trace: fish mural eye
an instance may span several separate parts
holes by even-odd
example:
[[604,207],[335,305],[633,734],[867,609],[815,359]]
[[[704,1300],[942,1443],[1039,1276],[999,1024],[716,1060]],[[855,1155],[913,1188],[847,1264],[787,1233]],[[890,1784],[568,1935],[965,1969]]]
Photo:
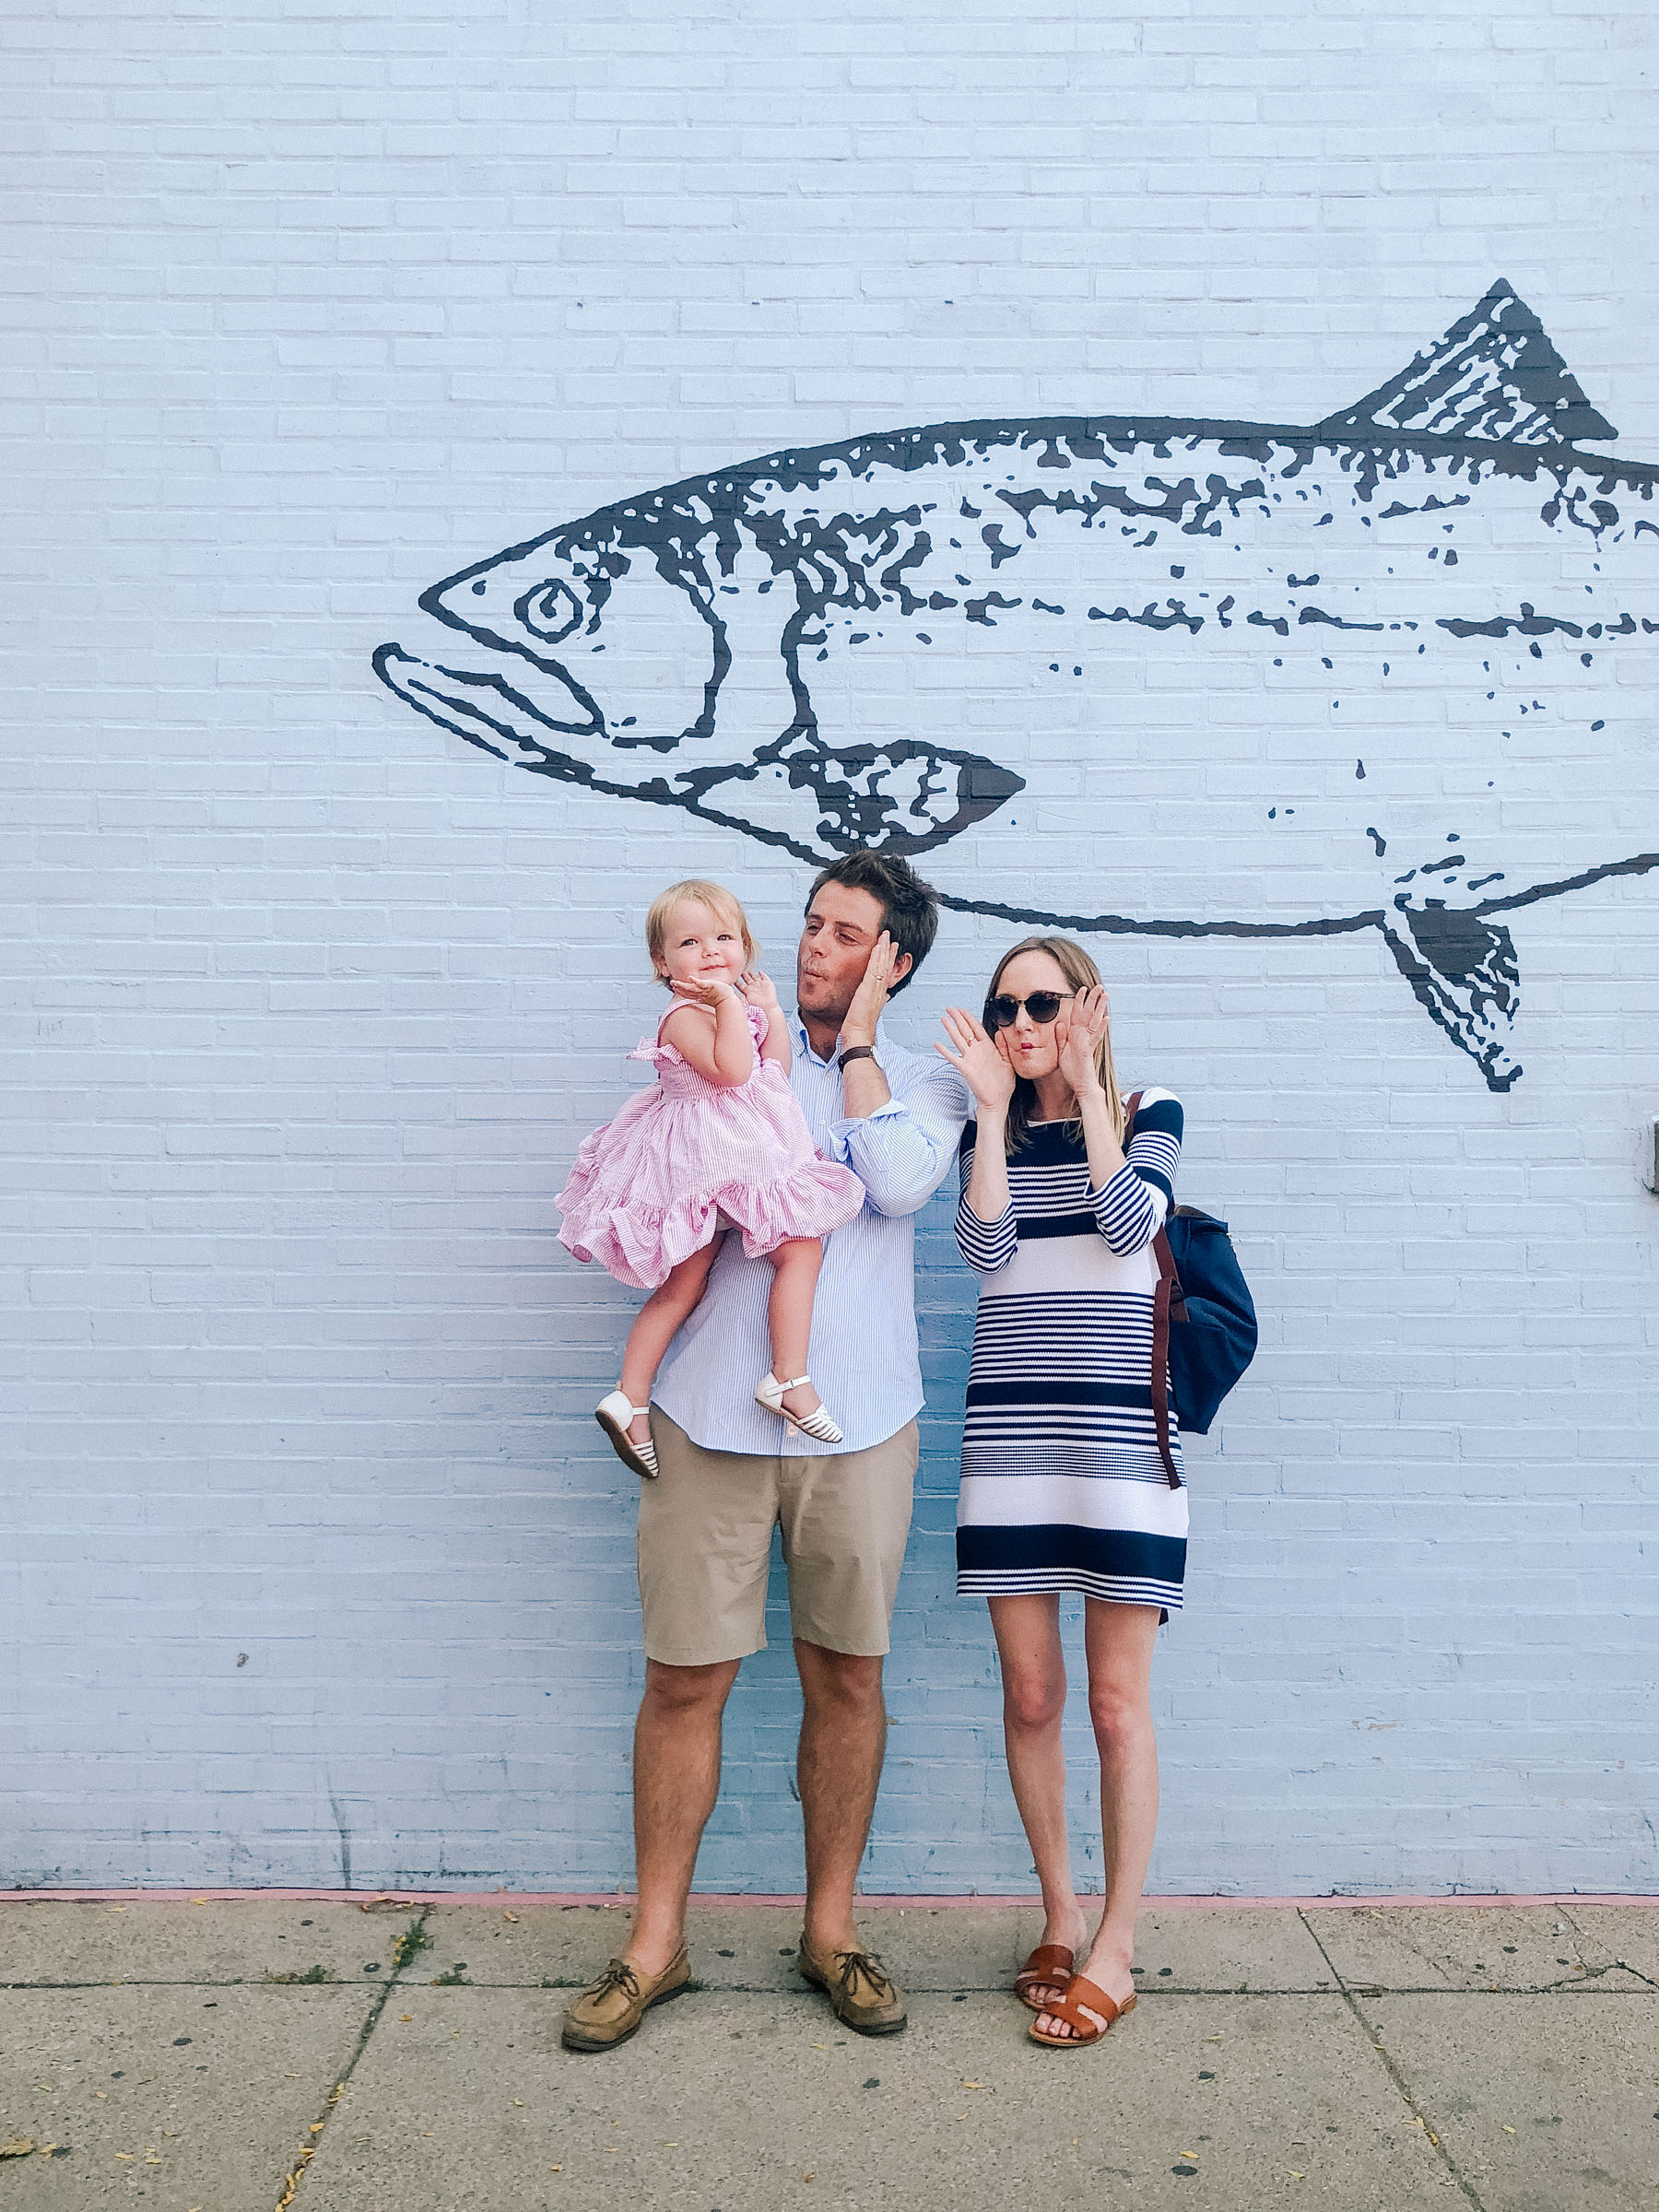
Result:
[[[515,604],[515,613],[527,632],[547,644],[559,644],[582,626],[587,610],[568,582],[561,579],[551,580],[524,594]],[[479,594],[483,580],[475,581],[473,587],[475,594]]]
[[[1506,915],[1608,879],[1659,870],[1659,745],[1641,702],[1659,676],[1659,467],[1592,450],[1617,438],[1514,289],[1501,280],[1436,341],[1364,397],[1311,425],[1138,415],[962,419],[791,450],[628,497],[486,558],[419,595],[426,637],[380,646],[372,662],[383,684],[421,716],[529,771],[721,824],[813,865],[858,848],[922,855],[948,908],[1080,934],[1269,939],[1377,932],[1421,1009],[1500,1092],[1522,1075],[1512,1050],[1523,978]],[[1027,884],[1031,904],[983,892]]]

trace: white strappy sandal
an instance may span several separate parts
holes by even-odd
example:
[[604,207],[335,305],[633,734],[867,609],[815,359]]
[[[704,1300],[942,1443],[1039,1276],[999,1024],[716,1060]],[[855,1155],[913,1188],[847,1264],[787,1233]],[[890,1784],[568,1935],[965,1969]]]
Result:
[[618,1454],[634,1472],[647,1478],[657,1478],[659,1470],[654,1443],[649,1438],[642,1443],[636,1442],[628,1433],[630,1423],[647,1408],[634,1406],[621,1391],[618,1390],[608,1394],[595,1409],[595,1418],[609,1438]]
[[785,1392],[803,1386],[811,1386],[811,1378],[806,1374],[789,1381],[779,1381],[770,1371],[755,1388],[754,1398],[759,1405],[781,1417],[788,1425],[791,1433],[804,1433],[821,1442],[839,1445],[843,1440],[843,1433],[821,1404],[814,1412],[804,1416],[795,1416],[782,1403]]

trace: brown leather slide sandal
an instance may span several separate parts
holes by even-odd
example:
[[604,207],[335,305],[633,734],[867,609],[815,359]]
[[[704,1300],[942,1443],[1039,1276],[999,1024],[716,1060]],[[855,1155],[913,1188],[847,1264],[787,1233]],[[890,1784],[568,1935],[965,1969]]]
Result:
[[[1080,1974],[1071,1979],[1064,1997],[1043,2008],[1053,2018],[1063,2021],[1074,2030],[1068,2038],[1041,2032],[1035,2019],[1028,2030],[1031,2040],[1045,2046],[1059,2049],[1078,2049],[1100,2040],[1113,2024],[1135,2006],[1136,2000],[1133,1993],[1121,2006],[1091,1982]],[[1104,2028],[1083,2016],[1082,2006],[1104,2019]]]
[[1014,1977],[1013,1993],[1034,2013],[1053,2010],[1049,1999],[1037,1996],[1032,1993],[1040,1989],[1054,1990],[1063,1994],[1076,1972],[1076,1954],[1070,1947],[1050,1943],[1035,1947]]

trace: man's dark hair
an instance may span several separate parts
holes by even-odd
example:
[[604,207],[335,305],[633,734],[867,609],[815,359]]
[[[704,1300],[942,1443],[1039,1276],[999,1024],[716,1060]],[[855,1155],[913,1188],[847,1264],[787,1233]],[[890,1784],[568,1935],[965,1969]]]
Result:
[[812,883],[806,904],[807,912],[820,888],[830,883],[870,893],[882,907],[882,924],[899,951],[910,955],[911,966],[904,977],[893,984],[889,996],[905,987],[934,945],[938,926],[938,895],[902,857],[863,850],[846,855],[823,868]]

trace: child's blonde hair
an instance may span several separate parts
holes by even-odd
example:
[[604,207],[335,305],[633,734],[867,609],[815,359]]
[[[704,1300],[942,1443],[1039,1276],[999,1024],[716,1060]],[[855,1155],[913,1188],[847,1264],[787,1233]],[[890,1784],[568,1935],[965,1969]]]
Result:
[[672,988],[672,979],[665,972],[664,957],[670,919],[676,908],[683,903],[699,902],[742,935],[746,968],[755,966],[759,951],[740,901],[727,888],[709,879],[692,878],[672,885],[657,895],[649,908],[645,928],[646,945],[658,980]]

